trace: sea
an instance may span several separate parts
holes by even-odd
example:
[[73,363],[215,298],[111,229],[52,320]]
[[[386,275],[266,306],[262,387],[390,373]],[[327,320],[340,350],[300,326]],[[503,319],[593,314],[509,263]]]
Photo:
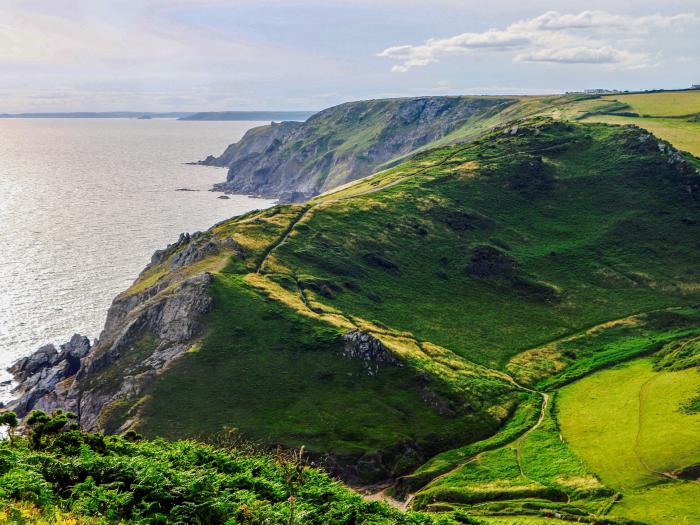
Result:
[[8,400],[12,386],[6,367],[46,343],[62,344],[75,332],[96,339],[103,326],[110,303],[117,294],[128,288],[149,261],[153,252],[177,240],[180,233],[204,230],[221,220],[253,210],[271,206],[275,202],[237,194],[221,200],[220,194],[208,191],[214,183],[225,180],[226,169],[186,164],[222,152],[227,145],[240,139],[248,129],[268,122],[206,122],[169,119],[34,119],[0,119],[0,400]]

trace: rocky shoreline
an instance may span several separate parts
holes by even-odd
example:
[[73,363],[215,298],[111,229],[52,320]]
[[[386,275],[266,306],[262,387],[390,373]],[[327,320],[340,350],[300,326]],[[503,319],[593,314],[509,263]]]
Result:
[[[176,358],[189,348],[200,332],[202,316],[212,308],[212,300],[208,292],[212,277],[208,272],[201,272],[185,278],[169,273],[144,290],[132,294],[124,293],[116,297],[108,311],[106,323],[99,338],[93,343],[84,335],[74,334],[68,342],[58,346],[52,344],[44,345],[30,355],[19,360],[8,368],[16,384],[12,392],[14,399],[8,401],[5,407],[23,417],[35,409],[50,411],[60,408],[72,411],[79,415],[81,426],[87,430],[120,430],[105,427],[105,410],[124,402],[136,400],[148,385]],[[150,263],[143,272],[169,259],[168,269],[175,270],[215,253],[224,248],[203,233],[182,234],[177,242],[155,252]],[[120,369],[120,375],[111,382],[94,382],[97,372],[114,365]],[[226,245],[227,249],[236,251],[236,245]]]

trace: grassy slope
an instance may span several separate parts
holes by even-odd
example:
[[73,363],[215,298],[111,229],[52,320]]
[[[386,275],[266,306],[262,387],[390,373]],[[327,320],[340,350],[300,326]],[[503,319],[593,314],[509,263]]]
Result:
[[589,103],[588,111],[581,116],[591,115],[583,120],[589,122],[601,122],[620,125],[633,124],[641,127],[670,142],[677,148],[691,153],[697,156],[700,155],[700,125],[696,116],[700,113],[700,90],[687,91],[651,93],[607,96],[600,98],[595,106]]
[[[658,351],[664,344],[682,339],[687,336],[700,333],[700,310],[696,306],[661,310],[619,319],[593,327],[582,332],[524,352],[512,358],[506,369],[521,383],[534,386],[540,389],[550,389],[564,385],[601,368],[642,355]],[[677,356],[668,356],[673,362],[679,361]]]
[[[454,393],[439,384],[432,385],[436,398],[426,396],[427,378],[418,376],[410,367],[382,366],[376,375],[369,375],[360,360],[341,357],[340,331],[327,323],[301,316],[245,286],[240,276],[223,275],[217,278],[213,289],[216,307],[209,319],[209,336],[157,382],[143,408],[141,430],[148,435],[172,437],[191,436],[195,430],[205,436],[221,431],[225,425],[238,427],[249,438],[266,443],[278,443],[291,447],[303,444],[315,454],[332,453],[337,456],[357,457],[378,452],[409,454],[394,466],[397,473],[417,462],[403,444],[416,444],[425,455],[458,443],[477,439],[495,431],[500,422],[498,417],[457,410],[448,417],[439,413],[431,404],[438,398],[453,404]],[[494,404],[508,391],[484,380],[479,382]]]
[[[498,138],[483,144],[435,151],[380,176],[389,177],[399,170],[407,180],[386,190],[335,203],[331,194],[308,214],[283,246],[275,251],[272,271],[291,271],[327,279],[343,290],[330,296],[314,295],[314,299],[325,305],[402,330],[451,349],[462,356],[491,367],[502,367],[514,353],[582,328],[640,311],[686,302],[696,293],[671,292],[672,285],[693,287],[698,280],[693,255],[679,247],[691,245],[698,232],[695,225],[681,226],[689,200],[673,181],[654,175],[663,172],[653,152],[636,151],[631,133],[606,127],[579,127],[572,131],[561,128],[535,139],[531,137]],[[472,250],[483,244],[498,247],[516,260],[520,270],[518,276],[472,277],[466,270]],[[543,171],[553,173],[556,183],[540,185],[536,174],[515,183],[511,181],[540,151],[544,151]],[[377,255],[396,267],[388,270],[379,263],[368,264],[365,258]],[[503,154],[511,149],[533,149],[535,156]],[[650,209],[665,217],[661,221],[647,213]],[[424,168],[419,177],[410,175]]]
[[661,117],[668,116],[673,117],[690,115],[700,113],[700,90],[689,90],[687,91],[677,91],[620,95],[612,95],[603,97],[604,100],[616,101],[628,105],[632,111],[642,116],[654,116]]
[[[319,187],[329,189],[357,177],[353,173],[369,173],[374,161],[365,153],[386,140],[392,141],[393,134],[402,128],[409,128],[416,116],[407,114],[399,115],[399,110],[405,99],[376,99],[345,104],[316,114],[306,122],[305,131],[298,139],[286,144],[279,154],[283,157],[294,152],[306,151],[307,167],[316,167],[322,159],[327,163],[326,168],[317,174]],[[461,113],[465,107],[473,108],[466,113],[474,113],[462,127],[468,127],[488,118],[514,102],[514,97],[478,97],[447,97],[442,100],[445,104],[441,117]],[[404,155],[398,153],[396,157],[388,162],[395,162]]]
[[700,377],[696,368],[677,371],[654,371],[651,359],[647,358],[613,369],[599,372],[563,389],[560,398],[559,408],[562,433],[572,449],[607,483],[625,493],[622,502],[613,507],[612,514],[661,524],[672,523],[690,523],[700,518],[700,484],[689,482],[669,480],[656,472],[668,472],[700,462],[700,453],[697,448],[697,437],[700,433],[700,415],[687,415],[678,409],[695,393],[700,385]]
[[670,142],[677,148],[691,153],[700,157],[700,122],[674,118],[644,118],[628,117],[612,115],[598,115],[584,119],[588,122],[601,122],[620,125],[631,124],[637,125],[646,129],[661,138]]
[[[694,203],[654,148],[641,148],[635,131],[610,127],[545,124],[513,136],[498,134],[487,141],[432,151],[353,186],[315,199],[309,206],[280,207],[219,225],[214,231],[218,236],[231,235],[248,250],[244,259],[233,259],[216,283],[218,307],[212,315],[210,336],[160,380],[143,404],[141,427],[150,434],[186,435],[232,425],[261,440],[292,445],[307,444],[316,452],[370,453],[403,438],[427,443],[438,426],[448,437],[439,446],[482,439],[510,414],[515,397],[496,380],[484,382],[472,374],[452,378],[454,366],[470,367],[469,361],[500,369],[520,351],[609,320],[644,311],[697,301],[697,252],[686,250],[697,237],[697,225],[683,223]],[[470,425],[427,409],[419,381],[410,371],[389,372],[382,383],[362,375],[357,363],[336,358],[338,333],[355,326],[371,329],[417,369],[442,379],[433,385],[453,407],[457,396],[480,391],[484,395],[471,398],[480,408]],[[475,247],[493,246],[513,259],[518,267],[486,278],[467,271]],[[449,368],[438,366],[427,341],[443,346],[440,355],[449,357]],[[338,418],[337,406],[356,407]],[[213,402],[219,409],[207,417]],[[261,266],[262,274],[246,273]],[[385,185],[384,191],[364,194]]]
[[[387,457],[409,456],[406,463],[395,462],[389,469],[396,475],[422,459],[418,453],[391,455],[392,443],[423,444],[423,454],[432,440],[436,450],[485,438],[505,422],[504,433],[470,449],[449,452],[422,469],[433,475],[477,452],[498,449],[522,433],[532,420],[532,410],[514,410],[515,404],[533,398],[509,385],[499,372],[522,351],[585,331],[590,327],[646,311],[693,304],[698,302],[698,239],[697,202],[680,175],[670,168],[654,143],[641,143],[639,131],[600,125],[572,125],[539,120],[520,127],[516,135],[499,131],[482,141],[430,151],[396,167],[320,197],[306,205],[278,207],[225,222],[212,229],[215,237],[232,237],[246,252],[227,261],[225,254],[197,268],[218,272],[214,289],[217,306],[209,319],[210,333],[160,379],[142,402],[140,427],[151,434],[196,435],[231,425],[266,443],[308,444],[313,452],[333,451],[367,457],[382,449]],[[403,369],[380,370],[381,383],[362,373],[360,364],[340,357],[338,334],[353,327],[369,330],[403,361]],[[563,494],[546,472],[524,484],[536,487],[532,494],[553,497],[532,504],[561,506],[551,494]],[[620,360],[620,351],[588,360],[597,365]],[[154,280],[163,269],[156,267],[142,277]],[[550,451],[551,439],[546,438],[534,448]],[[338,417],[338,407],[354,407]],[[495,451],[484,456],[503,459]]]

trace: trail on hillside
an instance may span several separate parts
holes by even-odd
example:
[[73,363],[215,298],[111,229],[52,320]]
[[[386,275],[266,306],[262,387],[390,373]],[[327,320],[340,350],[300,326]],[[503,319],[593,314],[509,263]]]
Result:
[[[644,401],[644,390],[656,377],[652,376],[643,383],[640,388],[638,394],[638,415],[637,430],[635,436],[635,441],[633,449],[635,455],[642,466],[646,470],[651,474],[656,476],[660,476],[671,480],[678,481],[678,477],[669,472],[659,471],[651,467],[643,457],[641,451],[640,438],[642,430],[643,409]],[[696,483],[700,483],[698,480],[687,480]]]
[[[386,184],[334,198],[332,192],[325,194],[324,200],[304,205],[276,241],[270,244],[263,254],[255,268],[257,274],[263,273],[263,269],[269,258],[278,248],[286,243],[299,223],[311,215],[314,211],[341,201],[376,193],[396,186],[416,176],[444,165],[456,156],[468,149],[472,145],[467,145],[452,152],[433,164],[422,167],[414,172],[409,173]],[[539,395],[542,399],[538,419],[525,432],[508,442],[495,448],[514,447],[521,477],[527,478],[522,459],[522,447],[526,439],[542,425],[546,416],[550,400],[550,394],[527,387],[519,383],[511,376],[499,370],[491,369],[517,389]],[[416,494],[430,485],[452,474],[465,465],[479,460],[481,454],[477,454],[456,463],[453,467],[432,479],[413,493],[409,493],[403,503],[384,493],[388,486],[378,487],[364,487],[364,495],[369,500],[383,500],[395,507],[406,511],[410,506]],[[566,339],[617,319],[598,323],[555,338],[550,342]],[[493,160],[522,155],[526,153],[543,153],[555,147],[542,148],[531,151],[521,151],[498,156],[487,160]],[[293,274],[302,302],[310,310],[316,312],[315,308],[311,305],[295,275]],[[652,471],[635,450],[640,462],[652,473],[674,479],[670,474]],[[625,319],[647,312],[637,312],[618,319]],[[351,317],[343,312],[339,314],[351,322]],[[604,368],[618,363],[608,363]],[[335,191],[346,191],[347,187]],[[589,371],[598,372],[603,368]],[[367,178],[378,175],[374,174]]]
[[283,233],[277,240],[267,247],[265,251],[256,266],[255,273],[260,274],[262,269],[270,254],[288,239],[294,228],[312,207],[307,206],[303,206],[298,215],[293,218]]

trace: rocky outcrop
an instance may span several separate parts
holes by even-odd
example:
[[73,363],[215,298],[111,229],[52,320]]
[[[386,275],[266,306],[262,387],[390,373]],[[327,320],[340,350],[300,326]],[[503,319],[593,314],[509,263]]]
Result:
[[18,384],[13,393],[19,397],[11,406],[21,417],[33,409],[51,409],[53,395],[59,383],[75,375],[92,349],[92,346],[88,338],[79,334],[74,334],[70,341],[60,346],[60,351],[52,344],[45,345],[29,356],[18,361],[8,369],[13,374]]
[[221,167],[228,167],[234,163],[251,156],[253,156],[265,151],[269,148],[277,141],[281,140],[297,129],[301,128],[304,123],[293,121],[286,121],[279,123],[271,122],[270,125],[253,128],[247,131],[239,142],[228,146],[224,153],[218,157],[209,155],[205,160],[196,163],[202,165]]
[[181,233],[178,241],[169,245],[164,249],[158,250],[153,254],[150,262],[145,269],[144,272],[160,264],[169,259],[169,269],[175,269],[189,265],[203,259],[208,256],[217,254],[223,249],[233,252],[234,255],[242,255],[244,251],[243,247],[230,237],[219,239],[212,236],[211,232],[196,232],[191,235],[187,233]]
[[384,164],[407,155],[447,135],[469,121],[494,115],[516,101],[511,98],[453,97],[420,97],[416,98],[375,100],[347,103],[317,113],[304,123],[286,122],[250,130],[238,143],[231,145],[219,158],[209,157],[201,164],[229,167],[227,181],[216,186],[218,190],[233,193],[243,193],[278,199],[283,202],[300,202],[335,187],[370,174]]
[[381,365],[397,365],[400,363],[393,354],[385,347],[381,341],[368,332],[364,331],[354,330],[343,334],[342,338],[344,342],[343,355],[349,358],[361,360],[363,366],[367,371],[369,375],[377,375]]
[[[169,283],[167,279],[138,294],[117,297],[110,308],[105,326],[97,343],[92,347],[86,338],[76,335],[58,351],[53,345],[44,346],[30,356],[19,361],[9,369],[19,383],[15,393],[19,396],[7,406],[22,416],[35,408],[50,411],[60,407],[78,413],[83,429],[104,429],[105,411],[115,404],[135,402],[147,387],[171,362],[188,349],[201,330],[203,317],[211,308],[213,303],[209,293],[212,276],[207,272],[197,274],[178,283]],[[103,372],[108,371],[108,377],[103,377]]]

